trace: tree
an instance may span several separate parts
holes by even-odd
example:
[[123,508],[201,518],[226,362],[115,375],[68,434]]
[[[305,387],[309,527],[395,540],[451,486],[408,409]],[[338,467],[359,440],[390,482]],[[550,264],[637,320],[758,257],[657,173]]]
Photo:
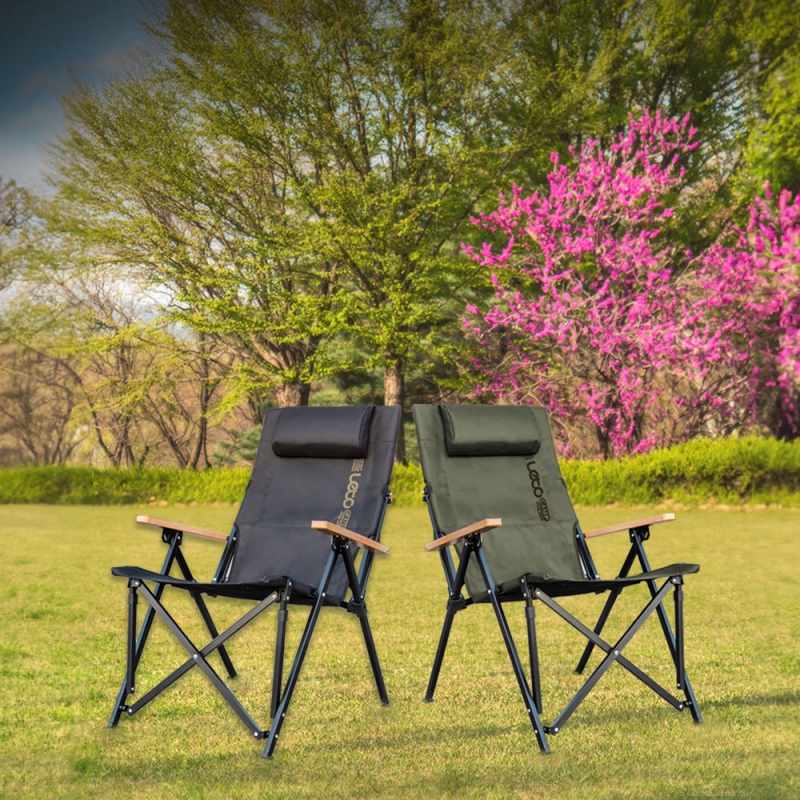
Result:
[[573,164],[562,164],[554,152],[548,192],[524,196],[516,186],[511,200],[475,221],[494,233],[503,246],[484,245],[480,253],[467,248],[474,259],[494,270],[497,303],[484,313],[472,305],[467,323],[483,345],[494,345],[496,357],[482,362],[487,374],[478,390],[499,398],[547,405],[566,437],[588,427],[597,439],[593,447],[583,438],[567,439],[569,450],[619,456],[643,451],[704,433],[730,431],[755,420],[764,388],[779,387],[784,405],[796,415],[797,368],[800,279],[798,241],[798,204],[781,194],[776,215],[764,200],[754,203],[749,229],[738,233],[735,245],[718,243],[697,254],[673,248],[663,229],[681,209],[663,203],[683,177],[682,159],[698,145],[687,117],[680,121],[645,114],[640,120],[631,119],[628,129],[606,152],[592,139],[574,154]]
[[0,435],[5,441],[3,460],[8,464],[31,463],[35,465],[65,464],[85,438],[76,425],[76,407],[80,400],[70,373],[60,362],[45,355],[19,346],[5,345],[0,352]]
[[800,190],[800,74],[800,22],[794,0],[776,0],[768,4],[755,3],[751,20],[751,36],[754,54],[754,77],[755,91],[751,100],[753,121],[750,129],[746,155],[750,171],[760,184],[769,181],[772,185],[786,188],[795,193]]
[[12,260],[15,248],[19,243],[20,233],[28,224],[32,217],[32,199],[26,190],[18,186],[13,180],[4,181],[0,175],[0,289],[5,288],[13,277],[14,269]]
[[756,197],[750,205],[747,225],[729,230],[721,240],[702,254],[703,271],[714,279],[710,283],[706,277],[703,287],[709,292],[708,305],[717,312],[738,320],[738,341],[734,342],[738,357],[737,373],[747,381],[743,398],[750,415],[764,425],[770,434],[786,438],[794,438],[800,435],[800,196],[783,189],[775,198],[768,185],[764,197]]
[[693,0],[571,0],[555,3],[526,0],[406,0],[391,4],[365,0],[166,0],[150,28],[163,42],[163,54],[99,93],[84,87],[65,100],[70,130],[56,151],[54,179],[59,190],[53,224],[82,239],[98,261],[123,265],[169,293],[172,316],[237,351],[237,393],[230,398],[276,396],[281,404],[305,403],[314,382],[351,369],[383,370],[383,401],[405,405],[408,375],[436,368],[446,375],[460,346],[453,322],[462,296],[485,289],[483,274],[458,256],[456,242],[469,237],[468,215],[488,207],[490,190],[515,176],[538,185],[544,178],[547,152],[581,146],[593,134],[606,146],[625,125],[628,110],[692,111],[707,133],[705,144],[685,154],[683,178],[673,187],[694,210],[690,222],[670,230],[675,247],[705,248],[726,224],[755,82],[747,28],[752,2],[698,3]]
[[292,215],[287,207],[285,180],[270,161],[228,139],[201,116],[197,96],[187,93],[165,72],[156,70],[144,78],[129,77],[112,85],[101,95],[83,87],[65,101],[70,130],[55,151],[57,196],[48,213],[51,230],[78,242],[95,266],[111,266],[132,281],[162,290],[172,318],[236,350],[241,366],[228,401],[232,405],[243,397],[275,390],[282,404],[305,404],[315,371],[314,360],[332,321],[326,311],[332,290],[333,268],[300,247]]
[[[3,332],[8,355],[0,368],[7,376],[0,388],[13,402],[0,416],[15,421],[5,437],[20,442],[30,458],[37,463],[59,463],[85,454],[86,446],[76,449],[79,441],[93,439],[96,446],[89,460],[121,467],[154,463],[199,469],[210,466],[209,439],[214,413],[218,427],[223,416],[219,409],[224,391],[223,375],[231,369],[234,354],[188,331],[175,330],[159,312],[158,306],[112,275],[93,272],[77,261],[69,271],[60,263],[68,257],[64,251],[46,252],[44,239],[39,240],[36,250],[28,249],[27,259],[37,267],[28,271],[25,287],[6,303],[6,317]],[[59,265],[54,271],[48,267],[50,259]],[[75,438],[78,427],[87,433]]]
[[[453,257],[453,242],[472,208],[505,169],[530,149],[535,136],[512,138],[500,118],[507,101],[496,85],[496,73],[510,52],[504,43],[501,14],[489,3],[413,1],[389,6],[367,0],[339,2],[206,2],[169,3],[156,31],[167,40],[175,71],[191,92],[201,94],[216,130],[268,161],[273,174],[283,175],[281,190],[302,247],[331,267],[340,290],[334,299],[336,328],[368,353],[365,366],[384,370],[384,403],[404,405],[406,372],[425,357],[422,331],[434,329],[445,319],[452,292],[468,279],[471,268]],[[361,365],[335,359],[339,348],[323,369],[337,372]],[[529,133],[547,126],[543,118]],[[397,457],[404,458],[402,436]]]

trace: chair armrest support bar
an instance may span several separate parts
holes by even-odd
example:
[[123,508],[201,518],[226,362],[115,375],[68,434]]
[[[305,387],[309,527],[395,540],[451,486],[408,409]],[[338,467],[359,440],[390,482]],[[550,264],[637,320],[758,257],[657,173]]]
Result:
[[385,545],[335,524],[328,521],[315,520],[311,522],[311,528],[327,534],[331,536],[340,536],[352,542],[358,546],[374,553],[380,553],[385,554],[389,552],[389,548]]
[[428,552],[438,550],[470,535],[484,532],[485,531],[502,526],[502,519],[498,518],[487,518],[429,542],[423,547]]
[[179,531],[188,534],[200,537],[221,541],[227,541],[229,537],[227,535],[192,526],[151,517],[143,515],[136,516],[136,523],[159,527],[165,530]]
[[661,515],[635,520],[583,533],[586,538],[591,538],[634,529],[646,527],[659,523],[672,521],[676,518],[674,513],[667,513]]

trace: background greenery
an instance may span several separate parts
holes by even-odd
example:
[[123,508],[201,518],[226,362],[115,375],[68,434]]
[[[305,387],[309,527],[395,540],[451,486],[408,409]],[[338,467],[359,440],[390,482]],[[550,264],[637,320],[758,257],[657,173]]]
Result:
[[[574,502],[583,505],[676,503],[680,505],[731,504],[758,504],[800,506],[800,439],[792,442],[747,437],[742,439],[698,440],[627,459],[602,461],[562,461],[562,471]],[[0,470],[0,503],[112,504],[239,503],[251,473],[245,468],[214,469],[201,472],[165,468],[100,469],[85,467],[29,467]],[[395,504],[403,506],[421,504],[423,481],[419,464],[395,465],[391,487]]]
[[[677,213],[661,227],[675,253],[703,251],[731,224],[746,224],[747,206],[770,178],[774,190],[800,188],[800,21],[795,0],[560,0],[406,0],[389,4],[373,0],[163,0],[141,10],[158,45],[104,86],[75,85],[64,99],[65,131],[51,151],[46,198],[0,178],[0,464],[174,465],[202,470],[225,459],[270,405],[385,402],[402,406],[408,422],[413,402],[447,402],[469,397],[485,376],[475,374],[474,343],[460,322],[468,303],[482,308],[495,302],[489,274],[460,250],[493,237],[470,222],[517,183],[527,192],[546,189],[552,159],[595,138],[606,149],[633,116],[648,111],[682,119],[688,112],[702,144],[686,156],[684,178],[666,203]],[[753,431],[794,437],[798,426],[768,396]],[[568,432],[577,452],[595,452],[591,433],[578,428]],[[405,461],[402,428],[397,461]]]
[[[686,580],[687,666],[706,721],[701,727],[669,707],[624,671],[613,667],[553,743],[553,756],[540,757],[490,608],[472,608],[457,616],[434,704],[421,703],[444,611],[447,592],[437,557],[422,552],[431,535],[425,509],[390,508],[383,537],[392,552],[376,561],[369,592],[370,617],[393,706],[379,705],[355,618],[334,609],[324,609],[273,762],[262,761],[259,746],[196,670],[133,719],[123,719],[116,730],[104,728],[124,672],[126,601],[125,582],[110,577],[111,564],[160,565],[164,547],[156,530],[133,525],[133,516],[144,507],[4,506],[0,543],[10,578],[0,586],[0,798],[325,798],[420,797],[467,798],[629,798],[719,796],[794,798],[800,793],[796,764],[800,741],[800,621],[797,614],[798,510],[685,511],[672,524],[655,527],[647,550],[654,565],[682,559],[701,563],[701,573]],[[260,724],[268,719],[275,614],[268,613],[230,642],[230,653],[241,673],[233,686]],[[580,684],[572,672],[584,640],[543,608],[538,616],[541,639],[545,720],[551,720]],[[648,622],[631,645],[630,657],[669,686],[673,680],[657,624]],[[142,691],[183,657],[158,623],[137,682]],[[223,531],[231,525],[231,508],[168,508],[164,516]],[[623,534],[593,541],[593,553],[602,575],[615,573],[628,543]],[[195,575],[211,575],[221,550],[215,543],[193,540],[185,546]],[[582,524],[590,529],[635,517],[640,511],[584,509]],[[202,622],[176,592],[168,605],[199,641]],[[633,589],[611,619],[613,632],[621,632],[642,597]],[[241,602],[212,600],[214,617],[223,625],[245,609]],[[602,598],[574,598],[569,609],[589,619],[598,611]],[[524,615],[517,605],[507,613],[517,642],[524,642]],[[306,613],[292,609],[289,624],[291,644],[298,640]]]

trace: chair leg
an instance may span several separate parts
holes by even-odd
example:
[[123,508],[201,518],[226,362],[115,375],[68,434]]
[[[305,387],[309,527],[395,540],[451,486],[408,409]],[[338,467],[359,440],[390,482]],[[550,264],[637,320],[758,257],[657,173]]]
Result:
[[[622,652],[650,615],[661,604],[668,593],[672,584],[668,579],[619,640],[612,646],[600,642],[606,650],[606,656],[600,663],[560,714],[546,730],[550,733],[558,733],[590,691],[615,661],[623,662]],[[564,609],[540,590],[536,588],[535,595],[564,619],[586,635],[596,636],[580,623]],[[629,662],[625,661],[626,668],[637,673],[637,677],[644,675]],[[658,692],[675,705],[680,705],[675,698],[670,698],[666,692]],[[657,685],[645,675],[646,683],[657,691]]]
[[[213,620],[208,610],[206,603],[200,595],[193,594],[192,596],[199,610],[208,631],[212,639],[217,637],[219,633]],[[233,678],[237,676],[237,672],[234,667],[230,658],[224,645],[218,648],[219,655],[225,667],[229,677]]]
[[[622,592],[615,590],[610,592],[603,609],[594,628],[594,633],[600,636],[617,599]],[[588,641],[581,657],[574,671],[578,674],[583,674],[595,645],[592,641]]]
[[[657,613],[668,648],[677,668],[678,654],[676,640],[665,609],[661,603],[657,609]],[[703,718],[689,679],[684,666],[683,673],[683,684],[682,689],[694,721],[699,724],[703,722]],[[651,569],[641,537],[637,535],[632,535],[633,546],[636,550],[637,555],[643,571],[647,573]],[[657,585],[654,579],[646,582],[651,595],[654,596],[657,591]],[[682,623],[682,611],[681,613],[681,625]]]
[[[684,658],[683,614],[682,591],[681,598],[680,623],[681,628],[680,637],[680,647],[670,624],[667,613],[662,604],[656,609],[667,644],[676,666],[676,675],[679,670],[682,674],[682,684],[677,687],[683,691],[694,721],[699,724],[703,723],[703,718],[688,676],[685,669]],[[678,625],[676,618],[676,630]]]
[[456,608],[452,596],[448,600],[446,613],[428,684],[423,702],[432,702],[434,698],[434,694],[454,618],[455,614],[458,609]]
[[299,675],[320,612],[324,602],[328,585],[339,554],[338,550],[333,545],[317,591],[316,600],[309,615],[290,673],[279,704],[276,710],[271,728],[266,738],[266,744],[262,753],[262,758],[271,758],[275,748]]
[[270,716],[274,718],[280,701],[282,686],[282,681],[285,645],[285,639],[288,616],[287,603],[290,589],[286,589],[282,595],[277,616],[277,630],[272,689]]
[[549,754],[550,750],[545,731],[540,719],[533,696],[532,696],[509,628],[497,596],[496,588],[486,559],[479,540],[473,547],[477,557],[479,566],[486,586],[490,596],[490,601],[494,610],[512,665],[535,734],[542,753]]
[[376,685],[382,705],[387,706],[391,705],[389,699],[372,634],[367,615],[367,610],[366,605],[363,601],[355,605],[355,612],[359,619]]
[[[143,620],[142,625],[136,643],[134,661],[135,666],[134,671],[138,665],[151,628],[155,617],[155,613],[151,607],[148,607]],[[107,725],[110,728],[116,727],[122,714],[126,709],[125,701],[129,693],[128,687],[129,683],[128,679],[127,668],[126,669],[126,674],[124,678],[113,709]],[[162,592],[157,592],[156,596],[159,598]],[[163,584],[158,587],[163,590]]]
[[231,691],[209,664],[203,651],[197,649],[171,616],[150,591],[144,583],[139,583],[139,589],[143,596],[163,621],[190,656],[192,661],[203,671],[226,702],[256,738],[261,738],[263,732]]
[[[466,546],[460,557],[459,565],[448,601],[446,613],[434,661],[425,696],[423,702],[433,702],[434,694],[455,614],[466,606],[461,594],[464,584],[468,562],[473,551]],[[447,576],[449,570],[445,569],[445,573]]]
[[[278,598],[278,593],[274,592],[265,598],[199,651],[198,655],[206,658],[217,649],[226,641],[251,622],[273,604]],[[193,657],[185,662],[140,698],[136,703],[124,708],[129,716],[135,714],[191,669],[198,665],[198,660]]]
[[[133,669],[134,673],[141,658],[155,615],[153,608],[148,606],[136,641],[133,661],[134,665]],[[128,667],[109,719],[107,727],[111,728],[116,727],[122,714],[126,709],[125,701],[129,693],[129,682]],[[161,574],[168,575],[171,569],[180,545],[180,536],[173,536],[170,540],[169,547],[162,567]],[[163,584],[159,584],[155,591],[155,596],[159,601],[165,587]],[[130,626],[129,624],[128,636],[130,637]],[[130,651],[130,641],[127,649]]]
[[543,711],[540,680],[538,650],[535,621],[535,610],[526,579],[523,577],[521,581],[523,593],[525,600],[525,610],[528,640],[529,657],[531,672],[531,690],[537,712],[541,715]]
[[[621,592],[619,591],[612,591],[607,599],[603,609],[600,615],[594,629],[595,634],[600,635],[615,603]],[[575,671],[578,674],[582,674],[587,664],[594,647],[593,643],[590,639],[587,643]],[[629,573],[636,555],[635,547],[631,547],[619,573],[619,577],[626,577]]]
[[676,682],[676,687],[680,690],[684,688],[685,682],[684,636],[683,617],[683,578],[677,578],[674,582],[675,628],[675,638],[676,646],[675,650]]
[[361,582],[358,577],[351,552],[347,546],[343,546],[341,552],[347,574],[352,597],[347,609],[357,615],[360,622],[365,643],[380,699],[383,705],[389,707],[390,703],[378,657],[367,614],[367,609]]
[[[192,593],[192,597],[200,613],[212,639],[216,638],[219,634],[205,602],[200,594],[196,594]],[[236,677],[237,673],[224,645],[218,648],[219,655],[228,673],[231,678]],[[176,560],[180,569],[183,574],[185,579],[189,581],[195,581],[187,562],[182,552],[179,549],[176,553]]]
[[125,688],[126,694],[131,694],[135,692],[135,674],[137,666],[136,657],[136,644],[137,632],[136,630],[138,597],[137,592],[138,583],[129,580],[128,609],[127,652],[127,662]]

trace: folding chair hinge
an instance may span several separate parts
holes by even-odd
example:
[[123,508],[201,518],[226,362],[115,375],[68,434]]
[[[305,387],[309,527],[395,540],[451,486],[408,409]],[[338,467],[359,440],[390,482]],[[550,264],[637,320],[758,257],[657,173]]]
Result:
[[629,537],[631,542],[635,543],[638,541],[642,542],[647,541],[650,537],[650,532],[649,527],[644,527],[640,528],[634,528],[629,531]]
[[561,729],[558,727],[553,727],[544,725],[543,728],[544,732],[549,736],[557,735]]
[[366,614],[366,604],[363,598],[355,599],[357,598],[351,598],[346,605],[346,611],[360,617]]
[[166,544],[171,545],[174,541],[179,547],[182,543],[182,532],[168,529],[162,529],[162,541]]
[[466,600],[460,595],[457,598],[451,595],[448,600],[447,607],[448,609],[453,611],[454,613],[465,609],[467,606]]

